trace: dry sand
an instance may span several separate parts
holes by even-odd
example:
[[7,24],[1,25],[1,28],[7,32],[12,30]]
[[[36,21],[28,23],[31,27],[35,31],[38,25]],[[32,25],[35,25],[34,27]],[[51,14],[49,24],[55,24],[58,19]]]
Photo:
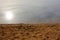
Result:
[[0,24],[0,40],[60,40],[60,24]]

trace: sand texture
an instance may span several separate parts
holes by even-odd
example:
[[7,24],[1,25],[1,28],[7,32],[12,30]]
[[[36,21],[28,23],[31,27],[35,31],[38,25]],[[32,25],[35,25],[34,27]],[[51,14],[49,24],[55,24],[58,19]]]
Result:
[[0,40],[60,40],[60,24],[0,24]]

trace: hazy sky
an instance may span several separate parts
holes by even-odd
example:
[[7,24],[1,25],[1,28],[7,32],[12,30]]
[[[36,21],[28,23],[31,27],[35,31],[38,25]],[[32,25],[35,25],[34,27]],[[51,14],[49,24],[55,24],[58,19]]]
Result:
[[60,19],[60,0],[0,0],[0,23],[36,23],[47,22],[51,23],[49,22],[57,22],[58,21],[59,23]]

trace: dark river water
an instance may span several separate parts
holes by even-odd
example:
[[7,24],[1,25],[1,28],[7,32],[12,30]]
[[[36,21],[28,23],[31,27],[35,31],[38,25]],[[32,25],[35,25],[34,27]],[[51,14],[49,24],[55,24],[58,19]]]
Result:
[[60,0],[0,0],[0,24],[9,23],[7,24],[12,23],[53,23],[60,22]]

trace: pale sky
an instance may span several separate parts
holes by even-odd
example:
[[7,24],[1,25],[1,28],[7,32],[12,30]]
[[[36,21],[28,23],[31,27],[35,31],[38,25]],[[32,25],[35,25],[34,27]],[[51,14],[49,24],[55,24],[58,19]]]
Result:
[[9,23],[42,23],[40,22],[49,23],[56,22],[60,22],[60,0],[0,0],[0,24]]

